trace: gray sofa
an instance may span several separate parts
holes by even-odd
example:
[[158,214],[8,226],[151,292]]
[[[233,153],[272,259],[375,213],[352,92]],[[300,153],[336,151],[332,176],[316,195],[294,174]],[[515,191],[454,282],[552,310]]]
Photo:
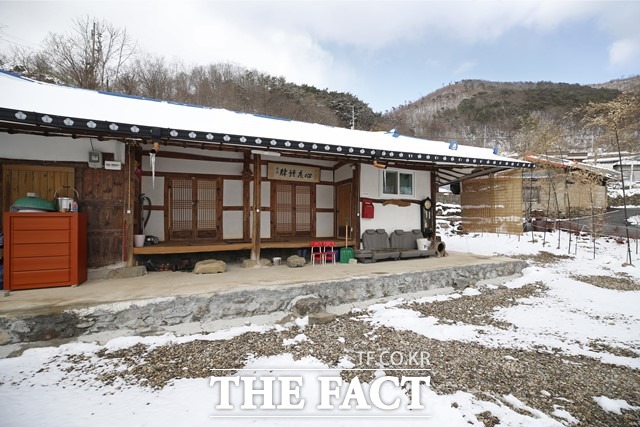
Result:
[[417,239],[420,239],[424,237],[420,230],[415,229],[410,231],[396,230],[390,234],[390,245],[391,247],[400,251],[400,258],[403,259],[432,256],[436,256],[436,250],[432,249],[424,250],[418,249],[417,243]]
[[437,255],[437,251],[433,249],[425,250],[418,250],[416,239],[424,237],[420,230],[405,231],[401,230],[395,230],[390,237],[384,229],[367,229],[362,235],[362,243],[363,249],[355,250],[355,257],[360,262],[366,263],[389,259],[393,260],[433,256]]
[[358,261],[366,263],[369,262],[375,262],[379,260],[394,259],[399,259],[400,255],[399,251],[390,249],[389,237],[384,229],[368,229],[363,232],[361,241],[363,248],[355,251],[355,257]]

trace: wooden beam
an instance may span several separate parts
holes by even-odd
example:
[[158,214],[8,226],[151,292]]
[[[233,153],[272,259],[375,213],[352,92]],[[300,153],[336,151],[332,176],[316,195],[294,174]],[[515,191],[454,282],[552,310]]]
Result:
[[[250,250],[252,247],[252,243],[248,241],[226,242],[178,241],[174,241],[168,242],[162,242],[159,244],[134,248],[134,254],[139,255],[155,255],[178,254],[213,252],[220,252]],[[309,248],[311,239],[292,239],[284,241],[277,240],[273,241],[266,240],[261,242],[261,248],[268,249],[292,249]],[[341,246],[345,243],[344,239],[340,239],[332,237],[323,238],[323,240],[333,241],[335,247]],[[349,240],[348,245],[354,245],[353,241]]]

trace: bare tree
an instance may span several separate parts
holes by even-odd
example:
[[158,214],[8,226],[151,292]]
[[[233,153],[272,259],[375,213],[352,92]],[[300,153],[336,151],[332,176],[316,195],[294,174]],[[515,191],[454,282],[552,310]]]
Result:
[[35,52],[29,49],[21,47],[12,48],[10,55],[6,59],[6,69],[11,71],[36,80],[52,83],[59,83],[61,82],[53,77],[51,67],[44,55],[39,52]]
[[[613,137],[617,148],[620,165],[620,170],[622,185],[624,216],[626,225],[628,217],[627,212],[627,207],[621,151],[625,148],[629,148],[638,147],[638,139],[640,135],[639,127],[640,121],[640,94],[627,92],[622,94],[613,100],[603,103],[595,103],[591,102],[584,110],[585,114],[584,121],[585,125],[603,129],[609,132]],[[631,250],[628,226],[625,226],[626,232],[628,254],[626,263],[632,265],[631,254]]]
[[72,30],[66,34],[50,33],[43,43],[43,48],[40,53],[50,66],[51,75],[58,80],[71,85],[92,89],[104,89],[109,90],[120,75],[124,65],[135,51],[136,44],[129,36],[126,29],[117,27],[105,21],[99,21],[87,16],[74,19]]

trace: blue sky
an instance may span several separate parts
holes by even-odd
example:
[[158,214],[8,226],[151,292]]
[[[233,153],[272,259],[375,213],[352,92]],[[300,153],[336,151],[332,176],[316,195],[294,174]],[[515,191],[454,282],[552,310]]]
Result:
[[496,81],[546,81],[576,83],[597,83],[640,74],[640,1],[523,1],[323,0],[273,1],[269,0],[195,1],[85,1],[78,2],[48,1],[0,1],[0,52],[16,45],[37,47],[48,32],[65,33],[71,28],[72,19],[88,15],[127,29],[143,51],[188,65],[228,62],[284,77],[288,80],[331,90],[352,92],[379,113],[417,99],[445,85],[464,79],[482,79]]

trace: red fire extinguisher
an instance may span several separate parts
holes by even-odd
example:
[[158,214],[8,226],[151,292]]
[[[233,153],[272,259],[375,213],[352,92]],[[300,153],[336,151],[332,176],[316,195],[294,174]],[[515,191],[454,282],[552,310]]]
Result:
[[369,219],[374,218],[374,208],[373,201],[370,199],[363,198],[362,201],[362,210],[361,217],[364,218]]

